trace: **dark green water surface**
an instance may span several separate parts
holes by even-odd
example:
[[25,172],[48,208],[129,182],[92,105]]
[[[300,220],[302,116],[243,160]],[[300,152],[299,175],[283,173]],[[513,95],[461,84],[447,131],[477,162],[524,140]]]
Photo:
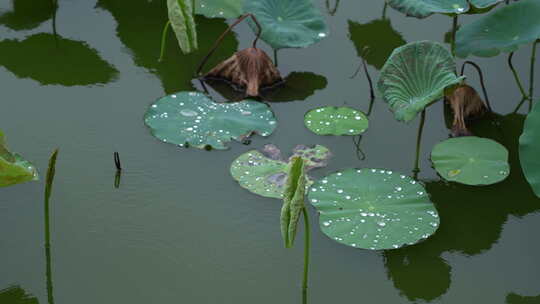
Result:
[[[200,60],[228,24],[223,20],[197,17],[200,51],[183,57],[171,33],[165,62],[158,63],[161,29],[167,18],[165,0],[60,0],[55,23],[60,37],[52,35],[51,7],[36,0],[1,1],[0,8],[0,126],[12,147],[38,166],[43,180],[0,189],[0,304],[32,303],[15,300],[31,293],[41,304],[47,303],[43,226],[43,181],[49,155],[55,147],[60,148],[51,209],[52,274],[55,304],[241,303],[301,303],[302,236],[294,249],[283,249],[279,226],[280,201],[256,196],[239,187],[229,174],[230,163],[241,153],[272,142],[287,152],[297,144],[323,144],[334,153],[328,167],[314,173],[317,177],[347,167],[379,167],[410,174],[413,166],[418,119],[408,125],[397,122],[381,99],[375,102],[368,130],[360,144],[367,158],[360,162],[351,137],[319,137],[303,126],[303,114],[311,108],[326,105],[348,105],[367,112],[369,104],[369,88],[363,74],[350,78],[361,62],[355,47],[377,50],[365,55],[374,80],[391,49],[404,43],[419,40],[443,41],[452,24],[450,17],[437,15],[423,20],[408,18],[389,8],[386,20],[382,20],[383,1],[342,0],[334,17],[328,14],[324,0],[318,0],[331,29],[331,36],[310,48],[279,51],[279,68],[284,76],[291,74],[295,88],[277,99],[293,101],[271,103],[278,120],[278,130],[268,138],[254,137],[250,146],[234,143],[228,151],[202,151],[165,144],[152,137],[141,119],[150,103],[163,95],[201,87],[192,77]],[[506,63],[505,56],[490,59],[470,58],[483,67],[492,104],[500,119],[500,130],[489,121],[481,121],[473,128],[477,135],[493,138],[510,150],[512,173],[506,181],[489,187],[472,187],[442,182],[431,167],[429,154],[434,144],[448,137],[441,101],[428,109],[422,151],[420,176],[441,216],[441,227],[433,237],[415,246],[384,252],[351,249],[330,240],[318,230],[315,210],[310,207],[313,232],[309,303],[436,303],[465,304],[540,303],[540,213],[540,203],[522,176],[517,156],[517,142],[525,115],[510,114],[521,97]],[[250,45],[253,35],[248,25],[241,25],[223,44],[208,67]],[[513,58],[523,80],[527,80],[530,46],[523,47]],[[120,189],[114,189],[113,151],[119,151],[124,169]],[[469,83],[479,89],[477,74],[468,69]],[[477,17],[464,15],[459,21],[467,24]],[[270,54],[272,50],[262,42],[260,46]]]

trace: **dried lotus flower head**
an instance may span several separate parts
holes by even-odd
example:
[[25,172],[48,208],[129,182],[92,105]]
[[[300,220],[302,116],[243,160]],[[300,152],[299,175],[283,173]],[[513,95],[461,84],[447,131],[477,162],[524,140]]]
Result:
[[454,137],[467,136],[471,136],[472,134],[467,128],[466,121],[477,118],[485,113],[487,109],[486,105],[477,93],[475,89],[465,84],[461,84],[448,95],[446,97],[446,101],[449,103],[454,115],[452,130],[452,134]]
[[198,71],[199,75],[204,65],[208,59],[213,53],[224,37],[232,28],[248,17],[251,17],[259,29],[259,33],[253,43],[252,47],[237,52],[232,56],[216,66],[202,77],[203,80],[216,80],[225,81],[236,89],[244,91],[246,95],[254,97],[259,96],[259,89],[275,86],[283,81],[279,72],[270,58],[264,51],[256,47],[257,42],[261,32],[261,28],[255,17],[251,14],[245,14],[234,23],[219,37],[214,46],[207,56],[203,60]]
[[205,79],[213,79],[226,81],[239,90],[245,90],[247,95],[255,97],[259,96],[259,89],[273,86],[283,81],[279,72],[267,54],[260,49],[252,47],[239,51],[229,58],[215,67],[204,76]]

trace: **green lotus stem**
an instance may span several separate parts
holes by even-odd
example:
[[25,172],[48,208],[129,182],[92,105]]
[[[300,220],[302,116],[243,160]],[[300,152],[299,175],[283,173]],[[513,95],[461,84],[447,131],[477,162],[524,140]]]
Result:
[[45,244],[46,266],[46,283],[48,303],[50,304],[54,304],[52,274],[51,250],[50,241],[50,218],[49,214],[50,206],[49,202],[52,190],[52,186],[55,174],[56,160],[58,152],[58,149],[53,152],[53,153],[49,161],[49,165],[46,178],[45,197],[44,201],[45,233]]
[[514,53],[515,52],[511,52],[508,58],[508,64],[514,76],[515,80],[522,95],[524,99],[529,99],[529,98],[526,93],[519,77],[513,65],[512,60]]
[[523,97],[520,102],[516,107],[512,113],[514,114],[518,112],[521,107],[527,99],[528,98],[525,98]]
[[336,0],[335,4],[333,9],[330,8],[330,5],[329,0],[326,0],[326,7],[329,14],[329,15],[334,16],[337,11],[337,10],[339,6],[340,0]]
[[458,24],[458,15],[456,14],[453,18],[452,34],[451,49],[452,54],[455,58],[455,49],[456,39],[456,35]]
[[302,210],[304,221],[304,270],[303,274],[302,293],[303,304],[307,304],[307,292],[308,286],[309,268],[310,254],[311,232],[309,217],[305,205]]
[[420,149],[422,136],[424,124],[425,122],[426,110],[424,109],[421,114],[421,117],[418,131],[417,135],[416,152],[415,165],[413,171],[414,177],[416,180],[419,172],[420,172],[419,163]]
[[462,66],[461,71],[461,76],[463,76],[466,65],[470,65],[474,67],[477,71],[479,75],[481,85],[485,100],[487,106],[490,112],[493,112],[488,96],[486,87],[485,85],[483,73],[480,67],[475,63],[471,61],[465,61]]
[[538,41],[534,41],[536,42],[533,42],[531,60],[530,71],[530,75],[529,96],[529,111],[533,110],[532,109],[532,105],[534,97],[534,91],[535,71],[536,53],[537,45]]
[[170,27],[170,21],[171,20],[167,21],[163,29],[162,35],[161,44],[160,56],[158,60],[159,62],[163,61],[165,51],[167,34]]
[[274,64],[277,68],[278,66],[278,56],[277,54],[278,50],[276,49],[273,50],[274,52],[273,51],[274,55]]
[[382,18],[383,20],[386,19],[386,16],[388,4],[385,0],[385,3],[383,9]]

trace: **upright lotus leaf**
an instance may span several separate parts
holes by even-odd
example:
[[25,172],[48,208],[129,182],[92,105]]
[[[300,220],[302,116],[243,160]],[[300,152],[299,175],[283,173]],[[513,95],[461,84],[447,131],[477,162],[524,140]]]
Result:
[[349,37],[356,49],[358,56],[363,58],[369,64],[380,70],[395,48],[399,47],[407,43],[406,42],[400,33],[393,29],[392,25],[389,19],[383,19],[381,20],[374,20],[366,24],[362,24],[349,20]]
[[455,62],[449,51],[441,44],[430,41],[412,42],[396,49],[387,61],[381,71],[378,88],[383,98],[390,106],[397,120],[408,122],[415,118],[418,113],[435,101],[443,97],[445,88],[459,84],[465,77],[457,77],[455,73]]
[[364,133],[369,124],[366,115],[360,111],[347,107],[339,107],[327,106],[310,110],[305,115],[304,120],[306,127],[311,131],[319,135],[358,135]]
[[418,18],[425,18],[435,13],[450,14],[454,15],[459,14],[480,12],[483,10],[494,6],[505,0],[387,0],[387,3],[392,7],[408,16],[412,16]]
[[38,174],[36,168],[29,162],[23,159],[20,155],[12,153],[8,150],[3,133],[0,130],[0,187],[4,187],[14,185],[16,184],[34,180],[38,180]]
[[286,248],[292,248],[296,235],[297,227],[301,212],[304,207],[304,203],[306,188],[305,166],[304,161],[301,157],[296,156],[292,158],[289,168],[283,199],[283,205],[281,211],[281,228],[282,236],[284,240]]
[[201,14],[209,18],[226,18],[226,19],[239,17],[243,12],[242,8],[244,0],[195,0],[195,10],[196,14]]
[[540,37],[540,1],[534,0],[523,0],[503,7],[468,24],[461,26],[456,35],[456,53],[458,57],[465,58],[472,54],[481,57],[488,57],[495,56],[502,52],[512,52],[518,49],[520,45],[532,43]]
[[[281,152],[275,145],[269,144],[264,146],[262,151],[253,150],[240,155],[231,165],[230,172],[233,178],[238,182],[240,186],[255,194],[267,197],[282,199],[286,182],[290,169],[290,164],[292,159],[299,157],[303,159],[305,163],[305,172],[318,168],[326,166],[328,159],[331,155],[330,151],[324,146],[317,145],[313,147],[308,147],[303,145],[299,145],[294,149],[291,157],[287,161],[282,157]],[[313,183],[306,174],[306,187]]]
[[273,132],[276,126],[276,121],[273,113],[268,106],[263,103],[249,100],[235,103],[216,103],[204,94],[197,92],[181,92],[173,95],[166,96],[156,101],[148,110],[145,115],[145,122],[154,136],[165,142],[177,145],[187,145],[202,149],[208,147],[219,149],[227,149],[224,143],[234,140],[241,141],[256,133],[266,137]]
[[437,144],[432,151],[431,157],[434,167],[441,177],[447,180],[469,185],[488,185],[500,182],[509,176],[510,168],[508,162],[508,152],[506,148],[500,144],[490,139],[471,136],[466,137],[452,138]]
[[427,238],[435,232],[439,225],[439,217],[437,211],[431,202],[423,186],[412,178],[388,170],[372,169],[346,169],[323,178],[315,183],[310,189],[308,199],[320,214],[320,228],[327,236],[340,243],[357,248],[377,250],[400,248],[405,245],[411,245]]
[[[330,33],[321,13],[315,6],[312,0],[258,0],[244,2],[244,11],[255,15],[262,27],[262,31],[261,38],[275,49],[288,48],[301,48],[306,47],[320,41]],[[255,32],[258,32],[258,28],[251,21],[250,25]]]
[[526,179],[533,189],[536,195],[540,198],[540,99],[534,105],[532,111],[528,114],[524,125],[524,129],[519,141],[519,156],[522,169]]
[[172,27],[176,35],[181,50],[186,54],[194,51],[198,49],[196,26],[193,14],[193,0],[167,0],[169,20]]

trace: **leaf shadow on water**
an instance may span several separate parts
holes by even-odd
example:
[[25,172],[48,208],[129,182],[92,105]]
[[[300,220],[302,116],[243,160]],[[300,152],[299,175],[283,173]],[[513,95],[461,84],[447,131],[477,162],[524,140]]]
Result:
[[37,304],[39,303],[38,299],[33,296],[29,294],[23,289],[19,286],[12,286],[7,288],[0,291],[0,303],[5,304]]
[[506,299],[506,303],[509,304],[535,304],[540,303],[540,295],[536,296],[523,296],[513,293],[511,293],[507,295]]
[[[229,27],[224,19],[211,19],[201,16],[196,16],[197,29],[199,40],[199,50],[184,56],[180,50],[173,32],[169,30],[163,62],[158,62],[160,54],[161,35],[163,27],[168,20],[166,1],[131,0],[127,6],[123,1],[111,0],[99,0],[96,6],[111,13],[117,23],[117,35],[121,41],[129,50],[135,64],[146,69],[160,79],[166,94],[195,89],[190,80],[196,77],[196,72],[200,63],[219,36]],[[219,47],[206,65],[209,69],[231,56],[238,49],[238,41],[234,35],[227,35]]]
[[357,55],[365,60],[369,64],[380,70],[392,53],[394,49],[406,44],[406,42],[400,33],[393,29],[392,25],[389,19],[377,19],[368,23],[362,24],[349,20],[349,37],[357,51]]
[[[274,87],[261,89],[260,99],[270,102],[283,102],[302,101],[315,94],[315,91],[324,89],[327,85],[327,79],[323,76],[309,72],[291,72],[283,81],[281,84]],[[231,101],[239,101],[247,98],[246,94],[235,89],[224,81],[214,80],[206,80],[205,83],[209,86],[201,85],[205,89],[210,88],[221,96],[224,100]]]
[[54,11],[53,12],[54,4],[52,0],[36,0],[32,1],[24,0],[12,0],[12,10],[4,13],[0,15],[0,23],[11,29],[16,31],[33,29],[37,27],[42,23],[53,17]]
[[[85,42],[63,38],[50,33],[39,33],[28,37],[21,41],[14,39],[0,41],[0,66],[4,67],[20,78],[30,78],[44,85],[62,85],[67,86],[103,84],[113,81],[117,77],[118,71],[110,64],[99,56],[96,50],[88,46]],[[36,57],[36,53],[41,54]]]
[[[501,115],[491,114],[497,117],[487,117],[474,123],[471,127],[474,134],[494,140],[504,145],[509,151],[510,174],[506,180],[497,184],[485,187],[477,187],[439,181],[426,181],[426,190],[430,193],[432,202],[436,205],[441,219],[441,225],[437,233],[425,242],[413,246],[383,253],[388,277],[393,280],[395,287],[400,290],[410,301],[419,300],[431,301],[445,295],[451,284],[451,267],[441,255],[445,253],[456,253],[468,256],[480,255],[489,250],[499,240],[504,225],[510,216],[521,217],[540,210],[540,204],[524,177],[520,167],[518,156],[518,142],[523,126],[525,116],[518,114]],[[499,126],[495,125],[494,121],[499,122]],[[426,280],[418,280],[419,276]]]

